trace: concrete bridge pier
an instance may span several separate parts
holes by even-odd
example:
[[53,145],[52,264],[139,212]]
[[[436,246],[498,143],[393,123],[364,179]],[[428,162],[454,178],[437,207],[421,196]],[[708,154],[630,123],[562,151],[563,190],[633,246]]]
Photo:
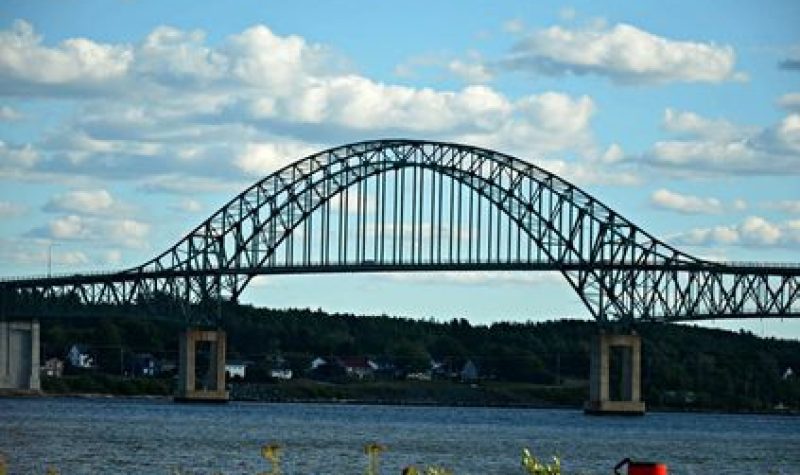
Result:
[[40,328],[38,320],[30,321],[0,321],[0,390],[40,391]]
[[641,397],[641,338],[638,334],[620,335],[600,333],[592,343],[590,365],[590,396],[585,406],[585,413],[596,415],[645,415],[645,404]]
[[[221,330],[202,330],[196,329],[188,329],[180,335],[179,344],[179,384],[178,391],[174,399],[177,402],[226,402],[230,399],[225,387],[225,373],[226,333]],[[198,368],[197,360],[199,344],[201,347],[202,356],[208,361],[206,367]]]

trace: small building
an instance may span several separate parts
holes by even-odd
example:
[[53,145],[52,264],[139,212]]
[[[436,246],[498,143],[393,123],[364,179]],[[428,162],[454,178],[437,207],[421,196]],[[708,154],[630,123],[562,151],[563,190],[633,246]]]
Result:
[[293,376],[292,370],[288,368],[274,368],[270,370],[270,377],[274,379],[285,380],[291,380]]
[[41,366],[41,376],[54,377],[59,378],[63,376],[64,362],[58,358],[50,358],[45,361],[45,364]]
[[786,381],[792,379],[794,376],[794,372],[792,368],[791,367],[787,367],[782,376],[782,380]]
[[364,379],[371,378],[376,370],[378,369],[378,365],[366,357],[352,357],[350,358],[338,358],[339,365],[344,368],[345,372],[348,377],[359,379]]
[[225,363],[225,368],[226,376],[230,379],[237,377],[243,379],[245,378],[247,366],[251,363],[250,362],[238,360],[231,360]]
[[93,369],[96,365],[94,357],[91,353],[87,346],[78,344],[73,344],[67,354],[67,360],[72,367],[84,369]]
[[316,370],[322,366],[327,365],[329,362],[325,359],[321,357],[316,357],[311,361],[310,366],[310,370],[312,371]]

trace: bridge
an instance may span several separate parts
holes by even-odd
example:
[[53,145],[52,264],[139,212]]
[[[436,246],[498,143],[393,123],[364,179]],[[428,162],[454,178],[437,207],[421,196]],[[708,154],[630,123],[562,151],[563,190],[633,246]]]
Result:
[[106,311],[164,309],[195,324],[221,318],[213,313],[221,301],[237,301],[253,278],[260,275],[302,273],[500,270],[559,271],[602,327],[629,327],[638,322],[677,322],[727,318],[783,318],[800,316],[800,265],[717,262],[696,258],[659,240],[578,187],[533,164],[499,152],[461,144],[399,139],[360,142],[329,149],[293,162],[247,188],[166,251],[142,265],[117,272],[0,280],[3,316],[80,312],[91,306]]

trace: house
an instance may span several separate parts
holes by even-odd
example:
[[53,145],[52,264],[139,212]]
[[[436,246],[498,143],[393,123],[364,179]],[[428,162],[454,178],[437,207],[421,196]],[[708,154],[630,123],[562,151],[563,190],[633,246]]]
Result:
[[783,374],[782,379],[783,380],[785,381],[793,378],[794,374],[794,372],[792,368],[791,367],[787,367],[787,368]]
[[378,365],[366,357],[349,357],[345,358],[339,358],[338,361],[339,365],[344,368],[345,372],[348,377],[359,379],[365,379],[373,377],[374,373],[378,369]]
[[73,344],[67,354],[67,359],[72,367],[86,369],[93,369],[96,365],[95,360],[87,346],[77,344]]
[[49,358],[41,368],[41,376],[54,377],[59,378],[63,376],[64,365],[63,361],[57,358]]
[[238,360],[231,360],[225,363],[225,370],[227,378],[231,379],[235,377],[239,378],[244,379],[246,375],[246,369],[248,365],[252,364],[251,362]]
[[314,371],[323,366],[328,364],[327,360],[321,357],[317,357],[311,361],[310,366],[310,371]]
[[460,373],[461,380],[465,382],[473,382],[478,380],[479,376],[479,372],[477,367],[472,360],[468,360],[465,364]]
[[270,370],[270,377],[274,379],[285,380],[289,380],[293,378],[293,373],[291,369],[287,368],[274,368]]

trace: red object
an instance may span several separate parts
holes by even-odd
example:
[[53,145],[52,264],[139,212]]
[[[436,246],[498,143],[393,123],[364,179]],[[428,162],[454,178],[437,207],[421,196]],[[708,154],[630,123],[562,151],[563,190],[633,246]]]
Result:
[[615,474],[620,475],[619,469],[625,465],[629,466],[628,467],[627,475],[668,475],[667,467],[665,464],[652,462],[636,462],[632,461],[628,458],[621,461],[614,469]]
[[667,475],[667,468],[666,464],[646,462],[630,462],[628,466],[628,475]]

